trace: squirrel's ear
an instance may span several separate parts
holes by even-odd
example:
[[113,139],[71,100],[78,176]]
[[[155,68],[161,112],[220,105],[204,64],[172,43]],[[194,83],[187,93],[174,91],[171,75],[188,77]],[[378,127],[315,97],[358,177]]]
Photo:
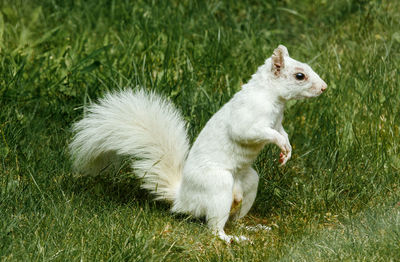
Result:
[[274,51],[271,58],[272,58],[272,72],[277,76],[279,76],[281,71],[285,66],[285,62],[284,59],[285,57],[289,57],[288,51],[286,47],[282,45],[279,45]]

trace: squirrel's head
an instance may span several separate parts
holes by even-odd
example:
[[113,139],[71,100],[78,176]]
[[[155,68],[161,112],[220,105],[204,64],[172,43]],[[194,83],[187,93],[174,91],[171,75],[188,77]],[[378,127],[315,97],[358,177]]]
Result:
[[326,90],[327,84],[306,64],[295,60],[289,57],[288,49],[283,45],[279,45],[274,51],[271,57],[266,62],[266,69],[269,70],[270,77],[273,87],[280,90],[276,90],[281,98],[286,100],[313,97],[320,95]]

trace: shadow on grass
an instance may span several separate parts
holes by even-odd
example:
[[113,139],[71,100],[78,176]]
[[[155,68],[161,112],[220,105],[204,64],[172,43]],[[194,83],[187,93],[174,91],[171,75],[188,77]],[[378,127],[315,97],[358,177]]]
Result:
[[93,176],[73,175],[65,176],[63,183],[63,187],[69,192],[87,197],[90,199],[101,202],[111,202],[118,205],[126,205],[136,201],[140,206],[144,206],[150,203],[158,209],[163,210],[169,210],[170,205],[166,202],[158,201],[154,201],[154,196],[150,194],[147,190],[140,188],[140,180],[132,177],[128,177],[124,172],[121,176],[115,176],[104,174]]
[[161,212],[173,217],[177,221],[185,222],[186,223],[206,226],[206,221],[205,217],[198,218],[185,214],[170,213],[171,204],[165,201],[155,201],[154,196],[144,189],[140,188],[141,180],[131,177],[125,177],[129,174],[122,173],[120,177],[113,177],[110,175],[86,176],[73,176],[75,175],[66,176],[63,182],[63,187],[70,193],[81,196],[88,199],[93,203],[100,206],[110,204],[120,206],[124,206],[134,204],[140,207],[154,209],[154,211]]

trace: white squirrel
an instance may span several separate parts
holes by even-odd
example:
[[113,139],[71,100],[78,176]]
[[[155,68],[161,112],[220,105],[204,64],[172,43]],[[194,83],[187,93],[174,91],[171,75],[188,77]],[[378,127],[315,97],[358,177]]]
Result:
[[245,240],[244,235],[239,237],[228,235],[223,231],[230,214],[236,219],[246,216],[256,197],[259,177],[251,165],[266,144],[271,143],[276,144],[281,150],[280,161],[283,166],[290,158],[292,149],[287,134],[282,126],[283,112],[287,100],[319,96],[328,86],[308,65],[290,58],[286,47],[280,44],[273,53],[234,97],[212,116],[200,133],[191,148],[188,141],[185,122],[177,109],[168,101],[152,92],[125,90],[108,94],[96,104],[90,105],[84,118],[72,126],[75,133],[70,148],[75,168],[85,174],[97,174],[121,157],[132,157],[131,167],[136,176],[142,180],[142,187],[151,191],[157,199],[172,202],[172,212],[189,214],[195,217],[205,217],[208,225],[216,236],[227,242]]

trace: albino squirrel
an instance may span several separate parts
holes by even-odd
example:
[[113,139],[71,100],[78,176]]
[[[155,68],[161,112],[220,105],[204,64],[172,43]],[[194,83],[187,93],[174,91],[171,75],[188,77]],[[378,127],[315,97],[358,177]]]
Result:
[[205,217],[208,225],[216,236],[228,242],[246,240],[244,236],[237,237],[228,235],[224,232],[224,226],[233,211],[233,218],[240,218],[246,215],[255,200],[259,178],[251,164],[266,144],[271,143],[276,144],[281,150],[280,161],[283,166],[290,158],[292,149],[287,134],[282,126],[283,112],[287,100],[319,96],[328,86],[308,65],[290,58],[286,47],[280,44],[273,53],[234,97],[212,116],[200,133],[191,148],[188,141],[185,122],[176,108],[167,100],[155,94],[140,89],[135,91],[126,90],[108,94],[96,104],[89,105],[85,117],[73,126],[75,133],[70,146],[75,168],[85,174],[97,174],[121,157],[131,157],[131,166],[136,176],[142,180],[142,187],[151,191],[157,199],[172,202],[172,212],[189,214],[195,217]]

